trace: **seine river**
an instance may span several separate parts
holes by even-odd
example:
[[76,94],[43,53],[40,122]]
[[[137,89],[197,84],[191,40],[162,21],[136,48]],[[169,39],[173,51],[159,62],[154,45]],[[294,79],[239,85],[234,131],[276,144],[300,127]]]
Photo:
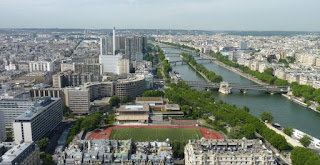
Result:
[[[272,113],[275,119],[274,122],[278,123],[284,127],[289,126],[300,130],[320,139],[320,114],[299,105],[289,100],[282,96],[277,94],[273,95],[266,93],[254,91],[249,91],[245,94],[240,92],[234,89],[231,94],[227,95],[221,94],[214,90],[215,100],[221,100],[230,104],[234,104],[238,107],[242,107],[245,105],[250,108],[250,113],[260,118],[260,114],[265,111]],[[207,63],[203,65],[208,69],[215,72],[217,74],[222,76],[224,81],[229,82],[245,84],[255,84],[255,83],[239,75],[228,70],[213,63]],[[176,71],[180,73],[182,79],[188,81],[205,81],[201,76],[188,65],[172,65],[173,71]],[[162,49],[165,50],[167,58],[168,56],[170,61],[178,61],[182,59],[176,54],[169,54],[172,53],[177,53],[182,52],[182,50],[173,48],[169,48],[166,46]],[[199,90],[205,90],[200,88],[196,88]],[[160,47],[164,47],[161,44]]]

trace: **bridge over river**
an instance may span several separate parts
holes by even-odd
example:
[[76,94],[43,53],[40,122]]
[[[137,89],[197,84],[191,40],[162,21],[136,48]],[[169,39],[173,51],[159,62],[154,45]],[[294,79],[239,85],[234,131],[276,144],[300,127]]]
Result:
[[[179,60],[177,61],[169,61],[169,62],[171,66],[174,65],[172,66],[179,65],[186,65],[189,63],[187,61],[183,60]],[[196,63],[202,64],[209,63],[213,61],[215,59],[207,59],[202,58],[195,60],[198,62]]]
[[185,81],[185,83],[189,85],[191,87],[202,87],[208,89],[219,89],[219,92],[226,94],[227,94],[231,93],[231,89],[237,89],[245,93],[249,90],[262,91],[267,92],[272,94],[279,93],[287,93],[292,90],[291,89],[290,86],[282,86],[262,85],[244,84],[234,83],[230,83],[226,82],[216,83],[207,82],[197,81]]

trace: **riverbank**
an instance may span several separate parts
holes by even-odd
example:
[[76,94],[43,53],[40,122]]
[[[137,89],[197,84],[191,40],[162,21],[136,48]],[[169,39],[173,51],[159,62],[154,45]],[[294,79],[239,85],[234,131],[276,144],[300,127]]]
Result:
[[[239,75],[260,85],[271,85],[262,81],[247,73],[242,72],[240,69],[229,66],[219,61],[215,60],[213,63],[222,67]],[[282,96],[283,96],[289,100],[299,105],[307,108],[310,109],[315,112],[320,113],[316,108],[317,107],[316,103],[313,102],[312,101],[310,106],[302,101],[303,98],[292,96],[294,95],[288,94],[282,94]],[[201,57],[206,58],[210,58],[212,57],[208,55],[204,55]]]
[[[212,62],[222,67],[239,75],[256,83],[260,85],[270,85],[258,79],[247,73],[245,73],[238,69],[227,65],[222,63],[217,60],[215,60]],[[212,58],[211,56],[204,54],[202,57],[207,59]]]
[[305,147],[300,143],[296,141],[296,140],[291,137],[287,135],[282,131],[279,130],[275,128],[270,124],[269,123],[265,123],[266,126],[270,129],[283,136],[284,136],[288,143],[290,143],[292,146],[297,147]]
[[311,105],[309,105],[303,102],[301,98],[286,94],[283,94],[281,95],[292,101],[295,103],[299,104],[300,105],[308,108],[314,111],[315,112],[320,113],[320,111],[317,110],[317,103],[312,101],[311,100]]
[[[248,106],[250,109],[250,113],[259,118],[261,113],[265,111],[271,112],[275,117],[275,122],[279,123],[285,127],[291,127],[296,128],[305,132],[315,137],[320,137],[320,133],[318,127],[316,126],[320,124],[319,116],[313,112],[309,110],[304,107],[292,102],[291,100],[284,98],[280,95],[276,95],[272,96],[258,92],[254,92],[246,94],[236,92],[230,95],[223,95],[216,91],[212,93],[214,93],[216,100],[221,100],[227,103],[236,105],[238,107]],[[240,75],[229,70],[214,63],[207,63],[209,64],[204,64],[209,70],[213,71],[218,75],[222,75],[224,80],[232,83],[251,84],[255,84],[255,83]],[[206,82],[206,80],[199,74],[189,65],[175,65],[177,66],[172,66],[173,70],[177,71],[180,75],[183,80],[188,81],[201,81]],[[172,61],[177,61],[181,60],[180,56],[169,56]],[[173,48],[166,51],[175,53],[182,50],[181,49],[177,50]],[[298,121],[305,121],[303,122],[296,122]],[[212,56],[208,57],[212,59]],[[196,56],[195,59],[199,59]],[[201,58],[203,55],[201,53]]]
[[[190,66],[198,73],[208,82],[211,82],[203,73],[198,71],[194,65],[193,65],[189,62],[187,62],[189,66]],[[185,60],[181,54],[180,57],[184,60]]]

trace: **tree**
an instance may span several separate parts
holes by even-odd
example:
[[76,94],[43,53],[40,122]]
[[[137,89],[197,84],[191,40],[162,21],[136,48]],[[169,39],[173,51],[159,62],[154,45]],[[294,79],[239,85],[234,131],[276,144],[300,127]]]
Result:
[[273,123],[271,122],[275,119],[274,118],[271,112],[264,112],[259,116],[261,116],[261,120],[264,121],[268,121],[266,122]]
[[244,111],[249,112],[250,111],[249,107],[245,106],[243,106],[243,110],[246,110]]
[[40,158],[42,162],[41,164],[44,165],[53,165],[54,163],[51,155],[49,154],[47,154],[43,152],[40,153]]
[[269,75],[273,76],[273,72],[274,72],[273,68],[267,68],[264,72]]
[[289,127],[285,127],[287,128],[284,128],[283,132],[289,136],[292,136],[293,132],[293,128]]
[[36,142],[39,147],[41,151],[44,151],[47,146],[49,145],[49,139],[47,138],[42,138],[42,139]]
[[316,165],[320,164],[320,156],[318,154],[307,148],[299,147],[294,147],[291,153],[290,159],[291,157],[292,163],[294,165]]
[[111,98],[109,102],[111,107],[118,106],[118,105],[120,102],[120,100],[118,96],[115,96],[111,97]]
[[70,113],[70,108],[65,105],[64,104],[62,108],[63,110],[63,115],[64,117],[68,117]]
[[250,124],[246,124],[243,128],[244,132],[244,135],[247,139],[251,139],[255,137],[255,129],[254,125]]
[[12,142],[13,140],[13,132],[9,131],[7,131],[6,134],[7,137],[6,142]]
[[100,122],[101,118],[101,114],[100,113],[96,113],[85,117],[81,123],[80,128],[81,126],[81,130],[87,131],[91,131],[99,127]]
[[305,147],[308,147],[310,145],[311,141],[311,137],[307,136],[309,135],[305,135],[299,140],[301,144]]
[[174,141],[176,142],[172,142],[172,148],[173,156],[176,158],[183,158],[184,156],[184,146],[187,144],[184,142]]
[[244,134],[244,132],[242,128],[243,127],[237,126],[236,126],[231,129],[229,134],[230,138],[236,139],[240,139],[243,138]]
[[162,91],[158,90],[147,90],[149,91],[145,91],[142,95],[144,97],[162,97],[166,94]]
[[130,102],[131,99],[128,95],[126,96],[119,101],[123,104]]

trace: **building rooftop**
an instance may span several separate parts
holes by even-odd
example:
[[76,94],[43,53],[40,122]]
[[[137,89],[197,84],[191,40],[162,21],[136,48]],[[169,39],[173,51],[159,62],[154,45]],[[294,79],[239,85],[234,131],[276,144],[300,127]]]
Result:
[[34,107],[31,107],[30,110],[27,111],[16,118],[15,117],[15,121],[20,120],[32,120],[32,119],[43,111],[47,109],[47,107],[51,105],[52,103],[56,102],[61,99],[59,98],[38,98],[35,102]]
[[204,152],[212,153],[229,154],[239,154],[237,155],[246,154],[250,154],[257,153],[262,154],[260,153],[270,154],[273,152],[268,150],[267,150],[265,146],[260,142],[257,140],[236,139],[210,140],[203,139],[199,140],[190,140],[189,143],[192,146],[193,150],[193,154],[197,154],[195,155],[201,154]]
[[14,146],[3,155],[2,156],[0,160],[0,162],[6,163],[10,163],[11,162],[15,159],[31,145],[32,145],[33,142],[27,143],[28,142],[24,142],[24,143],[17,145]]
[[180,106],[177,104],[166,104],[165,106],[166,110],[180,110]]
[[[134,162],[140,162],[142,163],[151,162],[159,164],[161,161],[163,164],[172,165],[172,148],[170,144],[169,139],[165,142],[131,142],[131,140],[107,140],[101,139],[99,140],[81,140],[73,141],[66,150],[58,155],[58,165],[67,163],[71,164],[75,164],[76,161],[79,164],[84,164],[88,162],[95,164],[100,164],[127,163],[131,161]],[[136,149],[132,150],[132,147]]]
[[137,96],[136,101],[163,101],[162,97],[138,97]]
[[148,104],[145,104],[141,105],[120,105],[120,106],[118,110],[119,111],[149,111],[149,106]]

